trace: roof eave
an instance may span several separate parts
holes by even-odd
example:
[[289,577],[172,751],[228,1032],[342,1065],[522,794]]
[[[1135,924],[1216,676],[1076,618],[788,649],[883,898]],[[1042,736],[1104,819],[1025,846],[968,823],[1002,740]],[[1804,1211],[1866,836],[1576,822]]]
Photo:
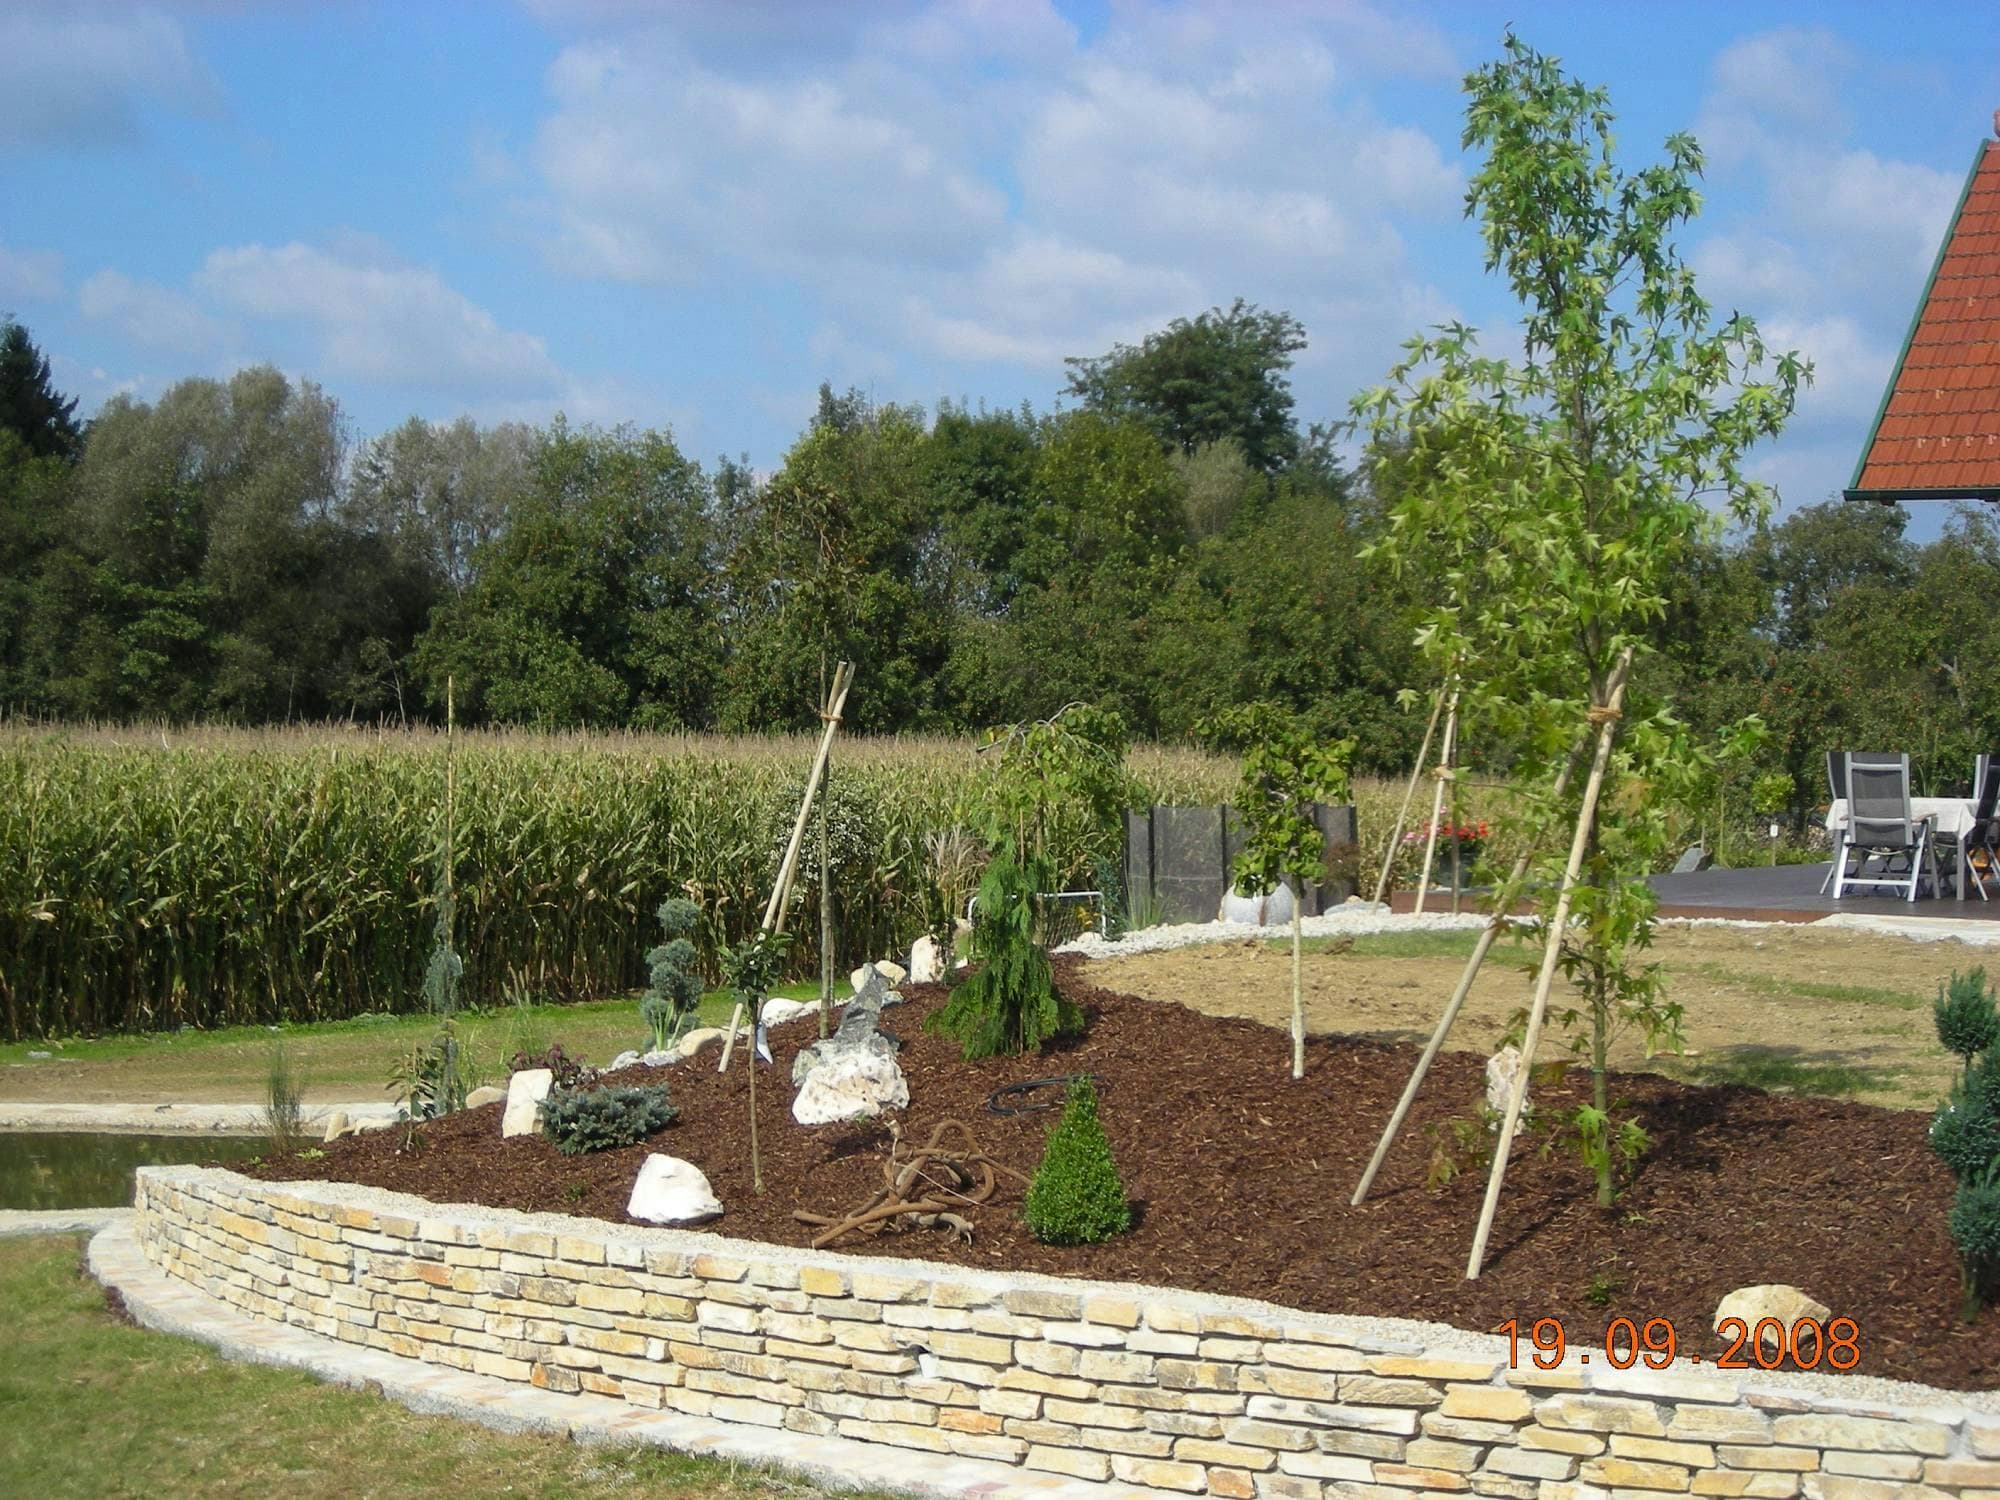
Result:
[[2000,485],[1962,487],[1883,489],[1848,489],[1842,492],[1844,500],[1887,504],[1909,501],[1979,501],[2000,503]]

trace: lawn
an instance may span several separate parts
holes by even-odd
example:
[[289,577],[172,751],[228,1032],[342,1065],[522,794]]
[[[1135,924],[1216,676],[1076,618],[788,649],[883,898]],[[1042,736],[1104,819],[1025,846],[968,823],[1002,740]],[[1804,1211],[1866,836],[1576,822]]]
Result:
[[[308,1105],[389,1099],[383,1083],[393,1063],[430,1035],[435,1022],[422,1016],[368,1017],[347,1021],[271,1028],[255,1026],[0,1045],[0,1099],[72,1102],[262,1102],[274,1043],[281,1039],[296,1070],[304,1077]],[[643,1046],[646,1034],[636,996],[567,1005],[511,1006],[463,1014],[458,1025],[478,1076],[504,1083],[507,1061],[516,1050],[539,1051],[556,1041],[568,1052],[600,1065],[626,1049]],[[733,1002],[720,991],[703,996],[700,1025],[726,1025]],[[816,982],[783,987],[776,993],[793,998],[817,998]]]
[[446,1418],[418,1416],[381,1397],[327,1385],[302,1373],[226,1361],[195,1341],[143,1331],[111,1316],[101,1288],[82,1272],[75,1238],[0,1240],[0,1312],[9,1327],[10,1357],[0,1369],[0,1493],[21,1496],[284,1496],[291,1500],[349,1500],[353,1497],[515,1496],[590,1500],[594,1497],[750,1497],[818,1495],[822,1490],[765,1470],[634,1446],[582,1446],[558,1438],[510,1436]]

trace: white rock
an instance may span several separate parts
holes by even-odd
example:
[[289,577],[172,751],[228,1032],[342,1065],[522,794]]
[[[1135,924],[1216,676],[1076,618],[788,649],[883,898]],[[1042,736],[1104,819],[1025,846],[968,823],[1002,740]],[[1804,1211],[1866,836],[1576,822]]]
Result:
[[1219,919],[1228,923],[1254,925],[1289,925],[1293,916],[1294,898],[1290,888],[1282,885],[1266,895],[1252,896],[1233,890],[1224,896],[1220,905]]
[[632,1217],[659,1224],[690,1224],[712,1219],[722,1214],[724,1209],[703,1172],[689,1161],[663,1154],[649,1154],[642,1165],[629,1198],[627,1212]]
[[[1513,1089],[1522,1069],[1522,1058],[1519,1048],[1510,1045],[1503,1048],[1487,1060],[1485,1071],[1485,1097],[1488,1107],[1495,1112],[1503,1115],[1509,1106]],[[1524,1096],[1524,1114],[1531,1106],[1531,1096]]]
[[908,978],[908,971],[901,965],[889,960],[878,960],[873,967],[881,975],[890,989],[894,989]]
[[[1746,1329],[1755,1334],[1761,1320],[1774,1320],[1787,1332],[1799,1318],[1812,1319],[1823,1327],[1831,1315],[1830,1309],[1789,1284],[1764,1284],[1739,1289],[1724,1296],[1716,1310],[1713,1322],[1714,1330],[1720,1335],[1725,1319],[1741,1318]],[[1760,1337],[1760,1342],[1772,1342],[1776,1331],[1766,1326]],[[1776,1341],[1782,1345],[1784,1337],[1780,1333]]]
[[804,1016],[817,1014],[818,1001],[803,1001],[780,997],[766,1000],[762,1007],[762,1018],[767,1027],[784,1024]]
[[616,1055],[608,1065],[605,1071],[610,1072],[619,1070],[633,1065],[641,1061],[641,1053],[635,1049],[628,1049]]
[[466,1108],[477,1108],[504,1101],[506,1097],[506,1091],[495,1086],[487,1085],[474,1090],[466,1098]]
[[728,1036],[728,1027],[703,1027],[689,1032],[682,1037],[677,1046],[677,1051],[682,1058],[690,1058],[711,1042],[721,1041]]
[[879,1050],[850,1049],[826,1058],[807,1074],[795,1098],[792,1112],[797,1123],[810,1126],[876,1115],[885,1108],[906,1108],[910,1100],[906,1080],[894,1056]]
[[547,1068],[518,1070],[510,1077],[501,1134],[505,1138],[536,1133],[539,1127],[540,1105],[553,1088],[553,1071]]
[[353,1131],[353,1126],[347,1111],[335,1110],[328,1116],[323,1137],[324,1142],[332,1142]]
[[391,1128],[402,1122],[392,1117],[375,1116],[362,1118],[353,1122],[352,1133],[372,1132]]
[[929,983],[938,981],[942,976],[941,951],[934,937],[927,935],[918,938],[912,945],[909,956],[908,978],[911,983]]
[[636,1057],[636,1061],[642,1065],[651,1067],[664,1066],[676,1063],[682,1060],[679,1051],[671,1049],[650,1050]]

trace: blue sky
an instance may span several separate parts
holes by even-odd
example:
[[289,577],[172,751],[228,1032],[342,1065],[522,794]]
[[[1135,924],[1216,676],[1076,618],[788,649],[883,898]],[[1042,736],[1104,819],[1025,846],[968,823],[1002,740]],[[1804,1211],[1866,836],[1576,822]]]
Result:
[[1302,420],[1335,418],[1416,328],[1451,318],[1498,329],[1511,314],[1460,211],[1469,163],[1458,148],[1461,75],[1493,54],[1505,24],[1612,92],[1625,162],[1648,161],[1671,130],[1693,129],[1709,152],[1708,209],[1681,239],[1713,301],[1754,313],[1775,345],[1801,349],[1818,371],[1792,430],[1757,465],[1794,506],[1845,484],[1965,171],[2000,102],[2000,31],[1989,3],[1396,4],[1386,0],[1048,4],[1041,0],[902,0],[852,4],[646,0],[134,5],[10,0],[0,8],[0,308],[26,323],[86,410],[120,389],[150,399],[175,380],[266,361],[325,386],[363,437],[415,415],[667,425],[693,457],[741,454],[772,468],[808,417],[822,379],[897,401],[1053,405],[1067,355],[1090,355],[1237,296],[1298,315],[1312,340],[1293,377]]

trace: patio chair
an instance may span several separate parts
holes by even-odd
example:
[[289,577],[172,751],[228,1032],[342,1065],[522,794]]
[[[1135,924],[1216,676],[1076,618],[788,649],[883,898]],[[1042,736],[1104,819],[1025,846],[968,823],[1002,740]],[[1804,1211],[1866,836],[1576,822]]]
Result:
[[[1975,757],[1974,791],[1975,809],[1972,826],[1960,833],[1952,843],[1956,857],[1955,880],[1968,878],[1983,900],[1990,900],[1985,877],[1990,874],[2000,874],[2000,756],[1980,754]],[[1976,849],[1984,856],[1976,865],[1970,857]]]
[[[1830,751],[1825,754],[1827,780],[1831,802],[1844,800],[1848,797],[1847,752]],[[1818,893],[1823,895],[1832,883],[1839,861],[1838,857],[1829,867]]]
[[[1838,901],[1851,886],[1888,886],[1901,889],[1906,900],[1914,902],[1927,864],[1933,892],[1938,890],[1934,818],[1911,816],[1909,759],[1906,754],[1894,756],[1858,753],[1846,756],[1849,814],[1836,858],[1833,895]],[[1859,856],[1853,874],[1848,873],[1848,857]],[[1907,870],[1896,869],[1897,858],[1907,860]],[[1879,862],[1876,874],[1869,874],[1870,861]]]

